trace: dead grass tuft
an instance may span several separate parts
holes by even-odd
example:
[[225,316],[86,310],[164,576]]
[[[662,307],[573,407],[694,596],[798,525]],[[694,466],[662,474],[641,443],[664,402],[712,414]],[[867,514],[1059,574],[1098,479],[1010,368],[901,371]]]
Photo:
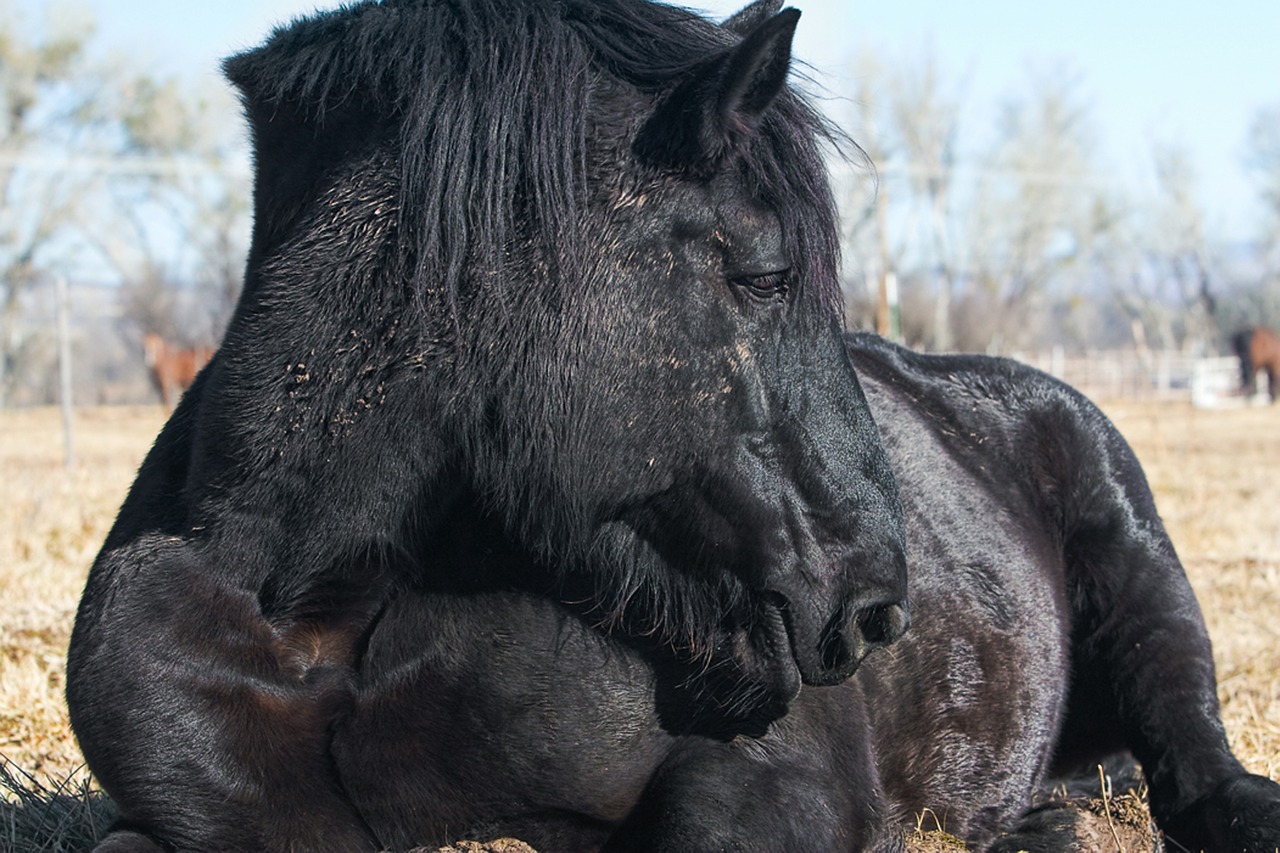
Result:
[[905,839],[907,853],[962,853],[968,849],[962,840],[944,830],[944,820],[930,809],[926,809],[916,816],[916,827]]
[[89,849],[104,836],[107,828],[116,815],[105,794],[91,790],[89,780],[83,776],[56,782],[39,779],[8,761],[0,761],[0,850],[27,853],[78,853]]

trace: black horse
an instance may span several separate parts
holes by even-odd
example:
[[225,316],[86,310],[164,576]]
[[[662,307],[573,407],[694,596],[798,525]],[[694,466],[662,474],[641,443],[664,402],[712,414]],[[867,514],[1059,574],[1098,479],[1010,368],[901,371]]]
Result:
[[1185,845],[1270,851],[1280,837],[1280,786],[1244,772],[1228,750],[1217,716],[1212,663],[1200,616],[1132,456],[1107,422],[1074,393],[998,360],[931,359],[837,332],[836,223],[820,155],[826,125],[785,83],[797,13],[763,0],[718,27],[682,10],[633,0],[387,0],[301,21],[226,66],[244,96],[256,147],[255,227],[244,292],[223,344],[158,438],[89,577],[68,656],[68,704],[88,762],[123,814],[101,851],[381,850],[473,837],[518,834],[544,849],[893,849],[921,807],[946,815],[949,829],[995,849],[1061,849],[1068,831],[1055,812],[1028,808],[1055,775],[1112,750],[1130,750],[1144,765],[1160,825]]

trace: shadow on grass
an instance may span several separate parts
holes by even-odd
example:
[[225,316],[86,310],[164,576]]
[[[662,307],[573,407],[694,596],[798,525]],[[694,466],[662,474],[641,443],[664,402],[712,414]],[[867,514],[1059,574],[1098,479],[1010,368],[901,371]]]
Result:
[[91,790],[87,778],[38,779],[0,755],[0,851],[7,853],[87,853],[105,833],[117,814],[108,797],[100,791]]

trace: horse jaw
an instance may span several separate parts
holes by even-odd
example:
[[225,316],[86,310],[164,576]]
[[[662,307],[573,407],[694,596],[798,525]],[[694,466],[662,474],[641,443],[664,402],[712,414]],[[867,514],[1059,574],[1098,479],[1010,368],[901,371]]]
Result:
[[769,724],[783,715],[800,691],[803,681],[781,600],[766,593],[753,593],[737,579],[702,576],[696,579],[668,561],[651,542],[627,523],[615,521],[600,528],[588,563],[559,579],[562,602],[568,609],[581,614],[597,630],[642,651],[657,675],[658,711],[672,732],[693,732],[715,737],[763,734]]
[[799,694],[802,682],[801,671],[793,650],[794,643],[780,604],[770,597],[762,599],[756,609],[756,617],[751,626],[734,633],[734,657],[747,675],[754,675],[751,682],[771,695],[776,701],[789,702]]
[[689,649],[671,649],[678,656],[674,670],[660,663],[654,668],[657,675],[657,710],[664,726],[674,735],[694,734],[726,741],[739,736],[762,737],[774,722],[786,715],[802,688],[801,671],[792,653],[791,642],[783,615],[777,603],[761,600],[756,603],[752,620],[728,631],[708,654],[695,654]]

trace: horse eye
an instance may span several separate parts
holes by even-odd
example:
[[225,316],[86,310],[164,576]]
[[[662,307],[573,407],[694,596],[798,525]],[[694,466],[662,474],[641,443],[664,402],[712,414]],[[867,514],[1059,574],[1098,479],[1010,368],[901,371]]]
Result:
[[757,275],[736,276],[730,279],[733,285],[754,300],[762,302],[779,302],[784,301],[789,291],[788,276],[788,269]]

